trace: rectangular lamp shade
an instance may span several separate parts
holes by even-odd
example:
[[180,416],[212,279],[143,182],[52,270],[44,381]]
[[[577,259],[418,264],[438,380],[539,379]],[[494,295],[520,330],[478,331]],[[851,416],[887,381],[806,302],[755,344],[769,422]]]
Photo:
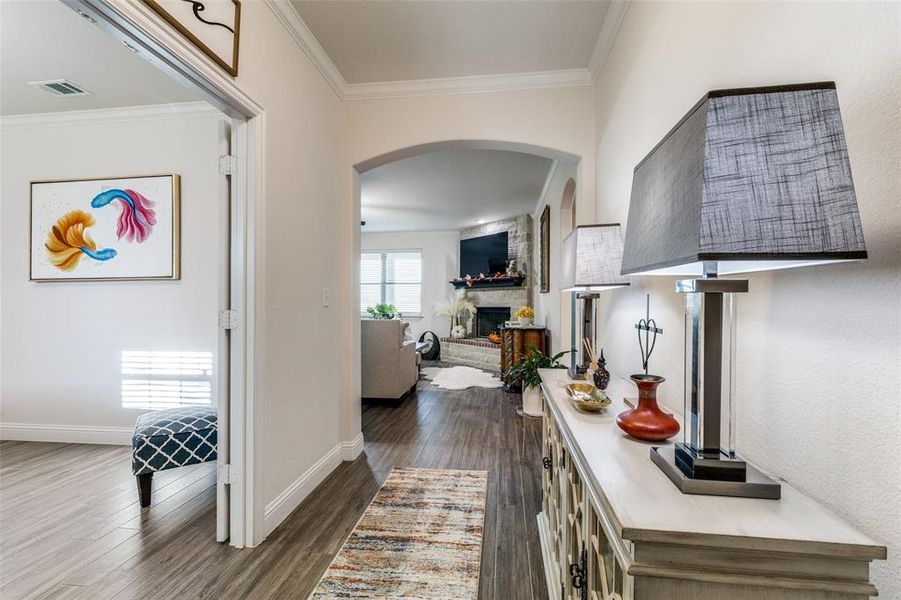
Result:
[[619,223],[576,226],[563,241],[562,282],[561,291],[567,292],[576,291],[599,291],[629,285],[628,281],[620,275],[623,247],[621,228]]
[[696,105],[635,168],[624,249],[622,274],[702,275],[704,261],[717,261],[719,275],[861,259],[867,256],[834,82],[710,91]]

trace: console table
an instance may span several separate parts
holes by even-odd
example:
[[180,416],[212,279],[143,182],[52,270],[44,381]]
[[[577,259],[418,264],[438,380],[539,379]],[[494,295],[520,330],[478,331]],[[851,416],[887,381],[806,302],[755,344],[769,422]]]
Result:
[[549,596],[555,600],[751,600],[861,600],[877,594],[869,579],[869,561],[886,558],[886,548],[854,529],[820,504],[783,482],[781,501],[682,494],[648,457],[652,445],[629,438],[615,425],[615,416],[626,408],[621,396],[632,392],[626,379],[617,380],[609,394],[613,402],[604,414],[589,414],[578,411],[570,404],[562,385],[570,381],[562,368],[541,370],[544,400],[543,439],[542,512],[537,516]]
[[522,360],[531,345],[543,352],[547,352],[547,331],[545,327],[537,326],[505,326],[500,327],[501,343],[501,372],[504,383],[504,390],[509,391],[519,391],[521,387],[520,381],[511,381],[506,376],[507,371],[513,366]]

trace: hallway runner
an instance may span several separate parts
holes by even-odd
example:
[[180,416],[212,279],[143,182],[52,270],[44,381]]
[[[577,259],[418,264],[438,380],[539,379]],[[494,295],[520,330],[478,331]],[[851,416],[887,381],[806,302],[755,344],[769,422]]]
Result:
[[487,481],[487,471],[445,470],[394,468],[364,513],[310,597],[317,600],[338,598],[451,599],[477,599],[478,593]]

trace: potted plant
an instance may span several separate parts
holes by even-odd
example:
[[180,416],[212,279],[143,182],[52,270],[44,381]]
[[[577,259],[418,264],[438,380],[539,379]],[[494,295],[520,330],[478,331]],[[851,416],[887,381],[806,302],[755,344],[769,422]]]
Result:
[[373,307],[368,307],[366,310],[371,319],[394,319],[396,314],[396,309],[394,305],[380,303]]
[[529,416],[538,417],[542,415],[542,407],[541,394],[539,388],[541,381],[539,369],[548,368],[566,368],[558,360],[570,351],[560,352],[553,356],[548,356],[533,345],[529,345],[525,357],[518,363],[509,369],[507,373],[507,379],[511,381],[519,380],[522,384],[523,406],[522,412]]
[[520,326],[528,326],[532,325],[534,318],[535,314],[532,308],[527,306],[523,306],[515,311],[514,316],[518,319]]
[[445,302],[436,305],[435,315],[450,317],[451,323],[450,336],[454,338],[461,338],[466,336],[466,329],[461,323],[460,318],[463,313],[467,313],[471,316],[476,314],[476,308],[474,304],[466,299],[465,292],[458,292],[453,295]]

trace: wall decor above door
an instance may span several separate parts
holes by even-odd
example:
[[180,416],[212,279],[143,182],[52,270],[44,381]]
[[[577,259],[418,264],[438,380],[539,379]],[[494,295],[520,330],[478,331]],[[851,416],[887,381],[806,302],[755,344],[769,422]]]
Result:
[[144,0],[146,4],[233,77],[238,75],[238,65],[241,4],[239,0],[207,0],[203,2],[192,0]]

